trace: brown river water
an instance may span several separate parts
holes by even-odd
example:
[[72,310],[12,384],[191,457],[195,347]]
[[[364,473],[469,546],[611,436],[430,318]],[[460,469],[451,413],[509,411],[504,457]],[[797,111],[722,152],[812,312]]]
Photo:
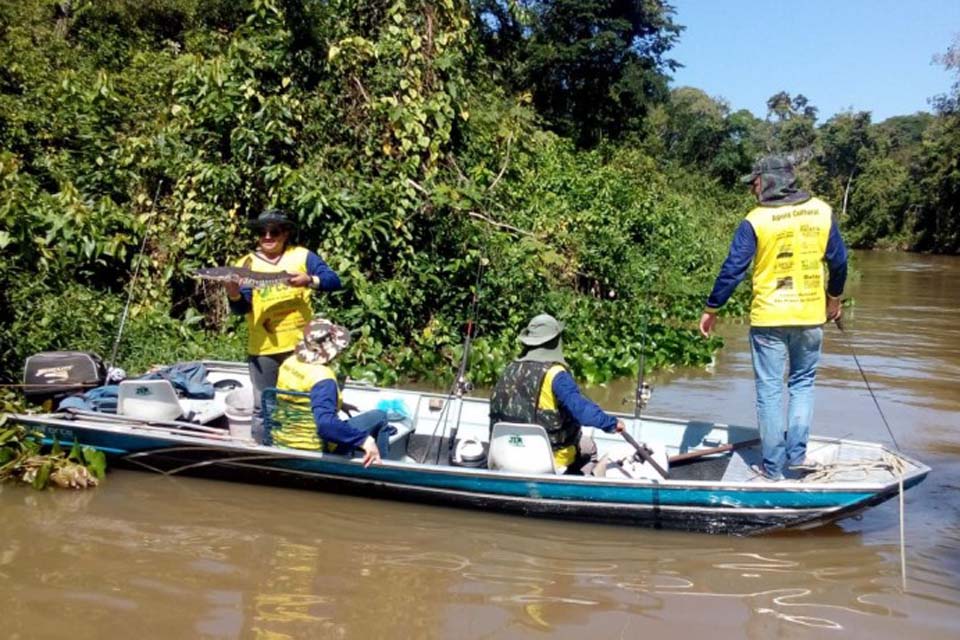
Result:
[[[960,358],[960,258],[861,253],[855,259],[862,276],[847,287],[856,304],[847,311],[847,337],[829,327],[818,382],[815,433],[889,442],[889,437],[850,353],[852,343],[901,448],[934,468],[925,482],[906,494],[906,592],[901,589],[898,506],[895,499],[853,519],[811,531],[739,538],[563,522],[125,471],[112,471],[103,487],[79,494],[0,485],[0,637],[11,638],[546,638],[960,638]],[[711,371],[681,370],[657,375],[648,413],[754,424],[753,387],[745,325],[728,323],[719,329],[728,341]],[[621,399],[633,395],[632,380],[591,391],[606,408],[624,410]]]

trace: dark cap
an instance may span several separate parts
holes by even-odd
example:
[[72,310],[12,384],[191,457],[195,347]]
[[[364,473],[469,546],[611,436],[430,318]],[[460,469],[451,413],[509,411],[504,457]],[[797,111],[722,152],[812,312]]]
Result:
[[265,210],[255,219],[248,221],[248,227],[255,229],[261,229],[268,226],[276,226],[288,230],[292,230],[296,228],[296,224],[291,220],[287,212],[281,209],[274,208]]
[[751,183],[759,176],[768,174],[786,177],[791,181],[794,177],[794,169],[792,164],[786,157],[778,155],[770,155],[762,158],[756,162],[751,173],[745,175],[741,177],[741,182],[747,184]]

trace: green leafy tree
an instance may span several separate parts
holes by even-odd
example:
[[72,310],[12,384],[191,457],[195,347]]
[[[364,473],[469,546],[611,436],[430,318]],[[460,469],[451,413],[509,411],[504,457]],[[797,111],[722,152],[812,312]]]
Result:
[[637,128],[651,107],[667,98],[667,72],[676,68],[678,63],[664,56],[676,41],[682,28],[672,21],[673,7],[658,0],[517,0],[513,2],[482,0],[474,3],[481,39],[490,54],[506,64],[505,74],[514,89],[530,89],[537,110],[559,134],[572,137],[581,146],[592,146],[604,139],[616,139],[626,131]]

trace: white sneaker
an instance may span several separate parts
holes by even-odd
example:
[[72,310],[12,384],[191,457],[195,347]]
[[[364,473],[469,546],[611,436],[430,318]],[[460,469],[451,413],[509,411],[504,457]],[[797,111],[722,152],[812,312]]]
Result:
[[750,470],[756,475],[749,480],[751,481],[763,483],[773,483],[778,482],[784,478],[782,476],[775,478],[767,475],[759,465],[754,464],[750,466]]

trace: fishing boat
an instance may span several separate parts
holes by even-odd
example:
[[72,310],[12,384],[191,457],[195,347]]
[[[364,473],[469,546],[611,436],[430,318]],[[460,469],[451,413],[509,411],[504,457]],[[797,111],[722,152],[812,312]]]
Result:
[[[231,409],[232,399],[251,388],[246,363],[202,362],[215,390],[214,398],[200,401],[157,396],[149,385],[126,381],[133,395],[121,396],[117,414],[71,409],[37,414],[16,414],[13,419],[42,431],[48,439],[89,445],[106,453],[111,464],[169,475],[184,475],[344,493],[528,515],[710,533],[753,535],[788,528],[810,528],[855,515],[921,482],[931,470],[925,464],[876,443],[812,436],[807,453],[815,464],[806,475],[776,482],[765,481],[749,469],[760,460],[757,428],[702,421],[623,415],[628,435],[645,453],[641,458],[622,436],[593,430],[605,472],[589,476],[556,474],[545,432],[535,425],[497,424],[491,434],[487,399],[345,383],[342,400],[360,410],[385,409],[396,432],[383,463],[364,467],[361,458],[272,446],[269,431],[255,442],[246,419]],[[169,412],[159,411],[154,401],[174,405]]]

